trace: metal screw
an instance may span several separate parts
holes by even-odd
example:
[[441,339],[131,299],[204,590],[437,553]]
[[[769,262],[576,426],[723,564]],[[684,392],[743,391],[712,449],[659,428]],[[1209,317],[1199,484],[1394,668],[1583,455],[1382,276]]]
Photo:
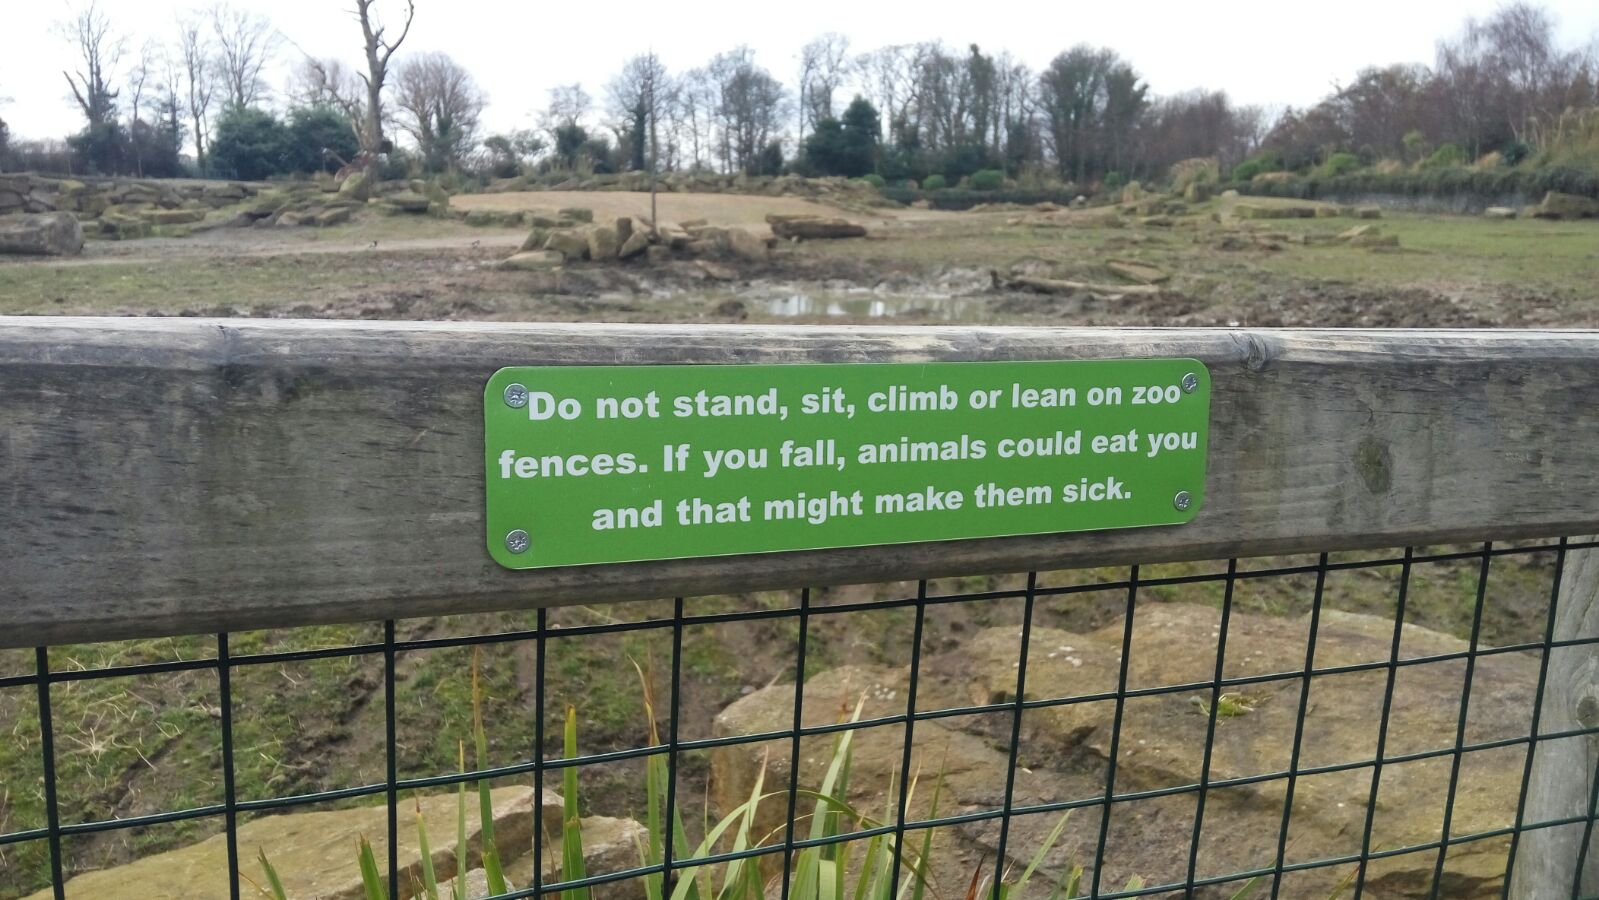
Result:
[[524,385],[517,383],[512,383],[505,388],[503,396],[505,402],[509,407],[519,409],[525,407],[528,402],[528,390]]
[[1189,509],[1192,504],[1192,495],[1187,491],[1179,491],[1175,496],[1173,500],[1174,507],[1179,511],[1185,511]]
[[522,554],[530,548],[530,538],[527,530],[517,529],[506,534],[505,545],[512,554]]
[[1199,382],[1196,374],[1191,372],[1184,375],[1181,381],[1181,387],[1185,393],[1192,393],[1197,389]]

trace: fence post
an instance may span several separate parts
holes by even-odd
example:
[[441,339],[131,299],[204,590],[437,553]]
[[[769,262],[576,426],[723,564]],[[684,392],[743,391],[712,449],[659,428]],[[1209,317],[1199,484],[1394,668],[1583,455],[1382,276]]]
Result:
[[[1539,744],[1530,781],[1525,823],[1589,817],[1599,752],[1599,734]],[[1583,857],[1582,885],[1591,891],[1599,884],[1599,852],[1581,853],[1582,840],[1593,831],[1578,824],[1529,831],[1521,835],[1510,896],[1519,900],[1552,900],[1577,896],[1574,886],[1579,856]],[[1552,650],[1539,729],[1543,734],[1599,727],[1599,644]],[[1599,549],[1574,550],[1567,554],[1553,638],[1557,641],[1599,636]],[[1591,542],[1594,537],[1582,537],[1574,542]]]

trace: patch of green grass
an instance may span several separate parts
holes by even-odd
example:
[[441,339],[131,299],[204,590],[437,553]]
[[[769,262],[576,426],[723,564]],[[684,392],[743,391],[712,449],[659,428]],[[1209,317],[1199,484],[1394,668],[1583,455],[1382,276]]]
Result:
[[37,263],[0,265],[0,314],[92,315],[128,313],[202,311],[218,307],[267,309],[312,301],[319,294],[349,290],[370,280],[371,275],[344,255],[241,257],[230,259],[180,258],[160,260],[103,261],[62,264]]

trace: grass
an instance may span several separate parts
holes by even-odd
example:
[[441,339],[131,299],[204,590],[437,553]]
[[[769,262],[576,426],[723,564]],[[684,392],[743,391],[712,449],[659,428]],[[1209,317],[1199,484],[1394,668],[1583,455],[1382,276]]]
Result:
[[[1256,232],[1326,239],[1306,245],[1288,242],[1278,251],[1216,251],[1222,227],[1209,217],[1227,212],[1229,200],[1200,205],[1175,228],[1115,227],[1085,217],[1070,227],[1043,227],[1018,213],[950,214],[874,221],[880,240],[813,242],[787,250],[795,270],[776,273],[758,297],[725,284],[672,284],[670,296],[653,295],[640,269],[644,294],[609,296],[603,279],[570,295],[527,274],[494,271],[491,264],[509,251],[498,244],[471,251],[471,240],[502,241],[519,230],[473,228],[449,219],[373,216],[337,228],[206,234],[188,239],[93,246],[90,261],[0,263],[0,314],[191,312],[226,308],[273,314],[505,317],[613,321],[699,321],[722,302],[737,299],[754,322],[827,319],[831,307],[848,320],[889,316],[899,321],[1070,322],[1143,324],[1176,320],[1207,324],[1384,324],[1400,313],[1414,315],[1418,324],[1466,324],[1449,319],[1455,305],[1490,323],[1572,325],[1599,322],[1599,301],[1590,285],[1599,266],[1599,227],[1592,222],[1494,221],[1473,217],[1388,212],[1375,226],[1401,240],[1397,251],[1353,247],[1329,240],[1355,222],[1348,219],[1269,220],[1247,223]],[[1043,263],[1056,277],[1115,282],[1102,263],[1107,258],[1133,259],[1167,269],[1179,298],[1093,308],[1003,303],[942,284],[940,274],[952,268],[980,271],[1026,259]],[[1368,323],[1365,309],[1326,301],[1326,292],[1391,292],[1397,289],[1427,293]],[[711,200],[763,207],[771,198],[716,196]],[[472,202],[502,202],[503,195],[483,195]],[[1291,202],[1248,197],[1250,203]]]

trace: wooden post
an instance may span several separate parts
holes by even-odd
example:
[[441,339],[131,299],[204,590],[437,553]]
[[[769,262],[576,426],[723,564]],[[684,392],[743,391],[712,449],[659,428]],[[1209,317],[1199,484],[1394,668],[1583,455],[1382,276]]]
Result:
[[[1534,759],[1524,821],[1528,824],[1589,816],[1599,758],[1599,735],[1542,742]],[[1599,644],[1552,650],[1539,726],[1541,735],[1599,727]],[[1559,900],[1577,895],[1573,889],[1584,826],[1577,824],[1527,831],[1520,839],[1510,896],[1519,900]],[[1558,641],[1599,636],[1599,549],[1568,552],[1558,603],[1558,611],[1553,636]],[[1599,887],[1599,849],[1589,846],[1580,881],[1586,896]],[[1594,541],[1595,537],[1584,537],[1579,542]]]

